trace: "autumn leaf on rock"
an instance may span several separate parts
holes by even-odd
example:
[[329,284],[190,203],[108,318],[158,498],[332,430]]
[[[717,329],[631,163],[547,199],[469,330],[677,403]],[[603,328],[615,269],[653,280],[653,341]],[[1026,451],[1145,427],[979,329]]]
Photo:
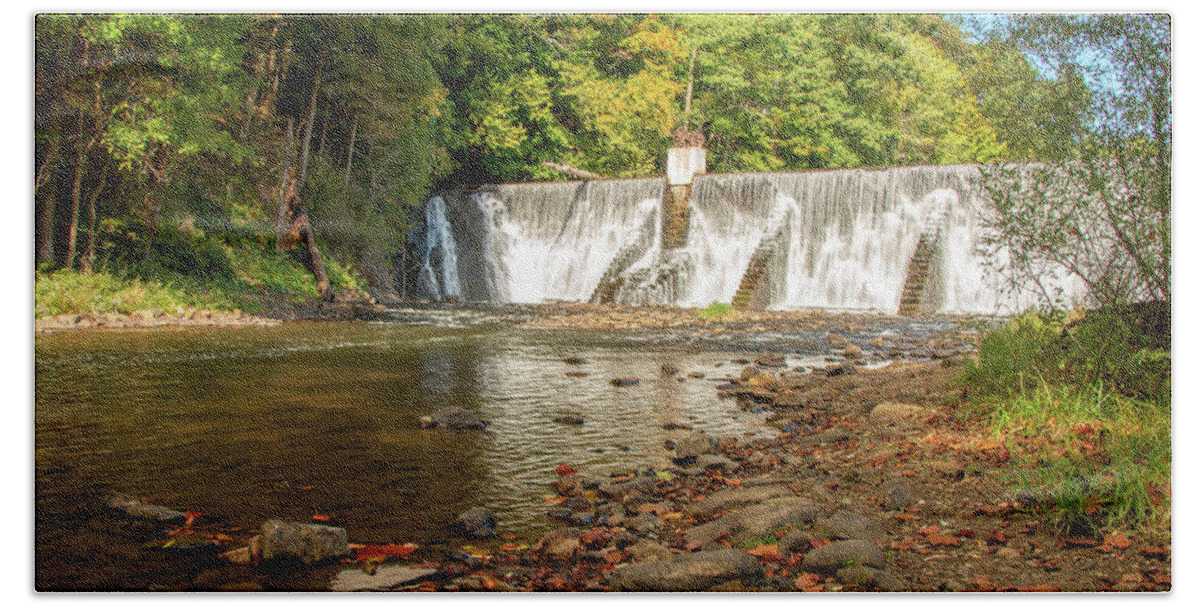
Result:
[[578,469],[575,468],[568,464],[564,462],[563,463],[559,463],[555,470],[557,474],[562,475],[572,475],[578,473]]
[[757,557],[765,561],[776,561],[781,559],[778,544],[763,544],[746,551],[747,554]]

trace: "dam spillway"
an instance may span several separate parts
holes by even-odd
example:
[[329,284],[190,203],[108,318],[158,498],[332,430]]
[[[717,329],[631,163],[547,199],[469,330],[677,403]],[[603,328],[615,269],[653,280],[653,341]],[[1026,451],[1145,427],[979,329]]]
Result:
[[[691,188],[685,239],[680,247],[664,247],[663,228],[668,190],[665,179],[625,179],[500,185],[471,192],[442,193],[425,203],[424,223],[415,227],[409,242],[422,244],[413,255],[420,269],[414,295],[439,301],[450,297],[476,301],[527,303],[553,301],[663,304],[698,308],[717,301],[773,310],[811,309],[916,314],[1010,314],[1037,304],[1035,285],[1006,289],[1003,277],[988,269],[1004,267],[1003,254],[990,256],[982,251],[984,221],[990,207],[979,186],[980,168],[972,164],[871,169],[696,175]],[[1072,301],[1086,296],[1082,284],[1064,275],[1046,278]]]

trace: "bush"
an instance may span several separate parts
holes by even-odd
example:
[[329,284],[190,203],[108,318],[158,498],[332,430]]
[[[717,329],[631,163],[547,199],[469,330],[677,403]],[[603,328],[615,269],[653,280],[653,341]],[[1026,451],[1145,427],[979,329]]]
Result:
[[223,294],[212,292],[190,292],[162,282],[102,273],[91,274],[61,269],[53,274],[35,273],[35,318],[44,318],[66,313],[83,314],[131,313],[135,311],[155,308],[169,312],[178,312],[192,308],[204,308],[226,310],[234,308],[234,302]]
[[718,302],[714,302],[697,313],[701,319],[718,321],[728,319],[736,318],[737,314],[732,305]]

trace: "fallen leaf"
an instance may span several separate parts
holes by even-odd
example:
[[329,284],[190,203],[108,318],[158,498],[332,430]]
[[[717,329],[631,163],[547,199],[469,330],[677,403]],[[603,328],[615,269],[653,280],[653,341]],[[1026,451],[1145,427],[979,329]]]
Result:
[[1151,545],[1143,547],[1138,550],[1138,553],[1148,558],[1159,559],[1164,559],[1169,555],[1168,549],[1161,545]]
[[363,561],[371,559],[385,559],[389,557],[404,557],[411,554],[418,548],[417,544],[410,543],[398,544],[391,543],[383,545],[358,545],[351,547],[354,552],[354,557],[356,561]]
[[186,517],[185,521],[184,526],[189,526],[203,515],[203,513],[195,511],[185,510],[184,513]]
[[562,462],[557,466],[555,470],[557,474],[562,475],[572,475],[578,473],[578,469],[571,466],[564,462]]
[[987,540],[987,544],[992,545],[998,545],[1007,543],[1008,539],[1008,536],[1001,532],[997,531],[989,535]]
[[819,585],[821,585],[823,580],[819,575],[808,573],[797,578],[795,586],[802,591],[811,592],[820,590]]
[[312,521],[323,522],[328,522],[331,520],[331,516],[326,514],[315,514],[311,516]]
[[934,547],[941,546],[957,546],[961,545],[961,539],[957,537],[936,532],[927,535],[926,539],[929,544]]
[[763,544],[746,551],[747,554],[752,555],[766,561],[776,561],[781,559],[778,544]]
[[1122,533],[1118,531],[1105,536],[1102,544],[1095,549],[1105,553],[1109,553],[1115,550],[1122,550],[1132,546],[1132,542]]

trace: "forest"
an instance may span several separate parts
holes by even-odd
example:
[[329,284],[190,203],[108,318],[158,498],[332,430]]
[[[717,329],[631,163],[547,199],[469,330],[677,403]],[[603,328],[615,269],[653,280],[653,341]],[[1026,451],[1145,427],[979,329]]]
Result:
[[[677,132],[699,132],[707,142],[710,173],[1078,159],[1104,137],[1095,117],[1106,93],[1085,77],[1086,65],[1063,54],[1081,37],[1032,17],[972,28],[965,17],[919,14],[633,15],[139,15],[41,15],[36,19],[35,122],[35,240],[40,316],[86,307],[71,290],[107,277],[122,285],[135,278],[173,298],[210,307],[254,309],[264,296],[332,298],[337,291],[389,294],[412,211],[436,190],[515,181],[570,179],[543,162],[564,164],[609,178],[662,175],[665,152]],[[1101,47],[1135,34],[1155,52],[1170,48],[1155,20],[1084,20],[1077,23]],[[1169,80],[1165,129],[1135,138],[1169,151]],[[47,280],[56,269],[60,284],[55,291]]]

